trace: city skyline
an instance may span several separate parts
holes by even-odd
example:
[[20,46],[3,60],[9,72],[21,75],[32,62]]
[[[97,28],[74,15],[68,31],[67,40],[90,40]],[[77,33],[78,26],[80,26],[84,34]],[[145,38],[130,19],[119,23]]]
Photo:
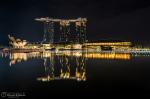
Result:
[[4,0],[0,0],[0,98],[27,98],[52,97],[54,94],[54,97],[61,96],[61,98],[71,96],[70,98],[77,96],[78,97],[82,96],[87,97],[94,96],[105,97],[110,96],[111,98],[114,96],[133,96],[135,97],[140,95],[145,96],[150,94],[150,27],[150,0],[75,0]]
[[120,0],[108,1],[89,1],[81,0],[83,1],[78,0],[74,1],[74,0],[72,2],[67,0],[66,1],[52,0],[46,0],[42,1],[40,0],[24,1],[24,0],[21,2],[17,0],[12,1],[14,2],[1,2],[1,8],[0,22],[1,20],[0,27],[1,25],[0,32],[1,33],[0,40],[0,45],[6,45],[8,44],[7,35],[11,34],[19,38],[22,37],[28,40],[29,41],[34,42],[38,41],[37,42],[42,40],[41,36],[43,36],[43,29],[42,25],[34,21],[35,18],[40,17],[47,17],[65,18],[63,19],[72,18],[76,18],[80,16],[83,17],[87,17],[88,21],[87,26],[87,34],[88,40],[92,41],[93,40],[125,40],[133,42],[131,41],[145,42],[149,43],[150,30],[149,27],[150,23],[150,19],[149,18],[150,14],[148,13],[150,10],[149,6],[150,4],[148,1],[142,1],[140,2],[132,0],[127,0],[123,2],[118,1]]

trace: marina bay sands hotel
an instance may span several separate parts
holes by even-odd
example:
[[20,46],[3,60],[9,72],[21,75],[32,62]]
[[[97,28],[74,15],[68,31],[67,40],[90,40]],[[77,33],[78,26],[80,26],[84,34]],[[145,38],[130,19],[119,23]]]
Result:
[[[14,37],[9,36],[10,42],[10,43],[13,47],[14,48],[32,49],[42,49],[40,48],[47,49],[84,49],[84,48],[102,50],[111,50],[120,48],[125,49],[129,48],[131,46],[131,42],[116,41],[106,42],[100,42],[102,41],[96,42],[89,42],[86,35],[87,35],[86,31],[87,31],[86,27],[87,23],[87,19],[86,18],[68,19],[56,19],[48,17],[44,17],[46,18],[36,18],[35,21],[42,22],[44,26],[44,31],[43,40],[39,43],[41,44],[35,44],[29,43],[25,40],[15,39]],[[59,37],[56,42],[55,40],[55,34],[59,35]],[[56,30],[55,26],[58,26],[57,30]]]
[[[69,42],[78,43],[85,43],[86,41],[86,24],[87,20],[86,18],[70,19],[55,19],[47,17],[45,18],[37,18],[34,20],[41,22],[43,22],[44,26],[44,31],[43,42],[44,42],[48,43],[47,42],[52,44],[53,42],[54,44],[54,33],[56,33],[54,28],[57,22],[58,24],[59,22],[60,28],[60,32],[59,30],[60,37],[59,42],[62,43],[71,43]],[[75,27],[73,28],[71,30],[71,27]]]

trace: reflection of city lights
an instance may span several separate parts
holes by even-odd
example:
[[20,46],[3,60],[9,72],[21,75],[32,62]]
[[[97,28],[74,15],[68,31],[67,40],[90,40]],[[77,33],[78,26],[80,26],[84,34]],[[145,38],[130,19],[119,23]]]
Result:
[[75,52],[77,53],[73,53],[73,56],[79,57],[83,55],[82,54],[81,52]]
[[86,58],[95,58],[100,59],[98,58],[103,59],[126,59],[124,60],[132,58],[130,57],[132,56],[128,53],[88,53],[90,54],[86,54]]
[[[63,55],[68,56],[82,57],[80,56],[87,58],[91,58],[95,59],[93,58],[102,59],[126,59],[124,60],[132,58],[130,57],[132,56],[128,53],[85,53],[83,54],[80,50],[79,52],[77,51],[73,52],[69,51],[60,51],[62,52],[53,53],[57,56],[65,56]],[[42,52],[44,53],[36,52],[33,52],[29,53],[12,53],[10,54],[11,64],[16,64],[16,62],[23,61],[27,61],[28,59],[35,58],[45,58],[52,57],[53,52]],[[4,56],[6,57],[5,53],[4,55],[2,53],[2,56]]]
[[54,80],[54,78],[49,76],[45,77],[41,77],[36,79],[39,81],[43,81],[44,82]]
[[[71,64],[71,61],[75,60],[75,57],[73,59],[67,56],[68,54],[69,53],[70,56],[70,52],[66,52],[64,53],[67,53],[67,55],[65,54],[58,55],[60,61],[60,65],[61,65],[59,74],[54,74],[54,69],[56,69],[52,66],[54,66],[52,62],[55,62],[52,60],[50,60],[50,64],[44,64],[45,68],[46,66],[45,71],[46,75],[42,77],[37,78],[38,81],[47,82],[47,81],[58,80],[71,80],[82,81],[86,81],[85,64],[83,60],[85,60],[85,58],[80,56],[82,56],[82,54],[81,53],[77,53],[76,51],[76,53],[78,57],[79,58],[76,58],[77,60],[75,61],[76,63]],[[47,75],[51,75],[52,76],[47,76]],[[50,56],[53,57],[53,55]],[[45,63],[47,63],[46,60]],[[72,68],[77,68],[75,69]],[[57,54],[56,55],[57,57]]]
[[[130,54],[122,53],[102,53],[98,52],[92,53],[91,52],[87,53],[80,51],[58,51],[57,53],[53,52],[47,52],[46,51],[42,53],[41,52],[37,52],[23,53],[12,53],[10,54],[10,58],[11,60],[10,65],[15,64],[18,62],[27,61],[29,59],[35,58],[39,58],[44,59],[45,75],[36,79],[39,81],[46,82],[48,81],[57,80],[71,80],[82,81],[86,81],[86,62],[85,64],[86,58],[91,58],[96,59],[94,58],[103,59],[130,59]],[[58,58],[60,61],[60,65],[61,65],[59,74],[57,74],[55,75],[54,69],[55,71],[54,64],[54,57],[58,57]],[[76,63],[74,63],[70,62],[72,61]],[[74,68],[73,70],[71,69]],[[72,56],[74,57],[71,57]]]
[[28,58],[26,53],[12,53],[11,56],[11,62],[9,63],[14,64],[17,62],[20,62],[21,60],[26,61],[27,61]]

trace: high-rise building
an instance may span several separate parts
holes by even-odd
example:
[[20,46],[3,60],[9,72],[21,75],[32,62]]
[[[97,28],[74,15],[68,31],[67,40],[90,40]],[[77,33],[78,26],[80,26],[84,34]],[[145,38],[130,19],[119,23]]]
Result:
[[[60,27],[60,33],[56,33],[61,35],[59,37],[59,42],[68,43],[79,43],[81,44],[86,42],[86,25],[87,19],[85,18],[69,19],[55,19],[47,17],[45,18],[38,18],[34,20],[42,22],[44,23],[44,34],[42,43],[50,43],[50,44],[54,43],[54,27],[55,23],[59,23]],[[74,26],[74,29],[75,30],[71,30],[69,29],[73,29]],[[72,25],[73,23],[74,25],[73,27]]]

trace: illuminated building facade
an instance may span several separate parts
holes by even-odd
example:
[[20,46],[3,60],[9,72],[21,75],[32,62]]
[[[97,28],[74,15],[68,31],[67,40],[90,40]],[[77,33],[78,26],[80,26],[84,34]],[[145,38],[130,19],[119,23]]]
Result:
[[28,43],[26,40],[22,40],[11,36],[9,34],[8,36],[9,40],[10,40],[9,44],[14,48],[25,48],[25,47]]
[[[79,44],[85,43],[86,39],[86,25],[87,19],[85,18],[69,19],[55,19],[47,17],[45,18],[38,18],[34,20],[42,22],[44,23],[44,35],[42,44],[43,43],[48,43],[53,44],[54,42],[54,23],[59,23],[60,27],[60,35],[59,42],[68,43],[81,43]],[[75,31],[73,32],[70,31],[71,25],[69,24],[71,24],[74,23],[74,27],[73,25]]]
[[70,27],[70,22],[67,20],[64,20],[60,21],[60,29],[61,33],[60,38],[60,42],[69,42],[71,33],[70,34],[70,29],[69,25]]
[[42,43],[48,43],[52,44],[54,41],[54,26],[53,22],[44,22],[44,34]]
[[74,24],[76,24],[76,29],[77,33],[78,37],[77,35],[78,41],[77,42],[81,43],[81,44],[86,42],[86,37],[87,39],[86,34],[86,24],[87,20],[84,18],[80,18],[80,21],[78,21]]
[[[35,20],[43,23],[44,25],[44,34],[42,42],[38,43],[27,43],[27,41],[26,40],[14,39],[14,37],[11,37],[9,36],[10,43],[14,49],[22,49],[30,51],[31,50],[39,51],[40,50],[55,50],[56,48],[56,52],[58,50],[79,50],[86,49],[89,51],[94,51],[109,50],[114,50],[125,51],[130,50],[132,44],[130,43],[132,42],[120,42],[116,41],[106,42],[87,42],[86,31],[86,26],[87,20],[86,18],[68,19],[56,19],[47,17],[45,18],[36,18]],[[54,37],[56,33],[54,32],[59,32],[59,37],[58,35],[59,39],[58,42],[55,42]],[[59,30],[61,31],[57,31],[55,30],[57,25],[60,26],[56,29]]]
[[[123,51],[127,51],[131,49],[132,43],[130,42],[114,42],[116,41],[112,42],[86,42],[82,44],[80,43],[73,43],[75,44],[69,43],[65,43],[67,44],[62,43],[58,43],[48,44],[49,43],[37,44],[33,43],[33,44],[28,42],[25,40],[18,39],[9,35],[9,38],[10,42],[9,42],[13,49],[20,49],[21,52],[21,50],[23,51],[27,50],[32,51],[30,50],[40,51],[54,48],[58,50],[62,50],[61,49],[65,50],[78,49],[78,50],[83,49],[87,49],[89,51],[93,51],[91,50],[95,51],[108,50],[116,51],[118,50]],[[82,40],[84,39],[79,39]],[[67,40],[66,38],[65,40]],[[76,40],[78,40],[77,38]]]

